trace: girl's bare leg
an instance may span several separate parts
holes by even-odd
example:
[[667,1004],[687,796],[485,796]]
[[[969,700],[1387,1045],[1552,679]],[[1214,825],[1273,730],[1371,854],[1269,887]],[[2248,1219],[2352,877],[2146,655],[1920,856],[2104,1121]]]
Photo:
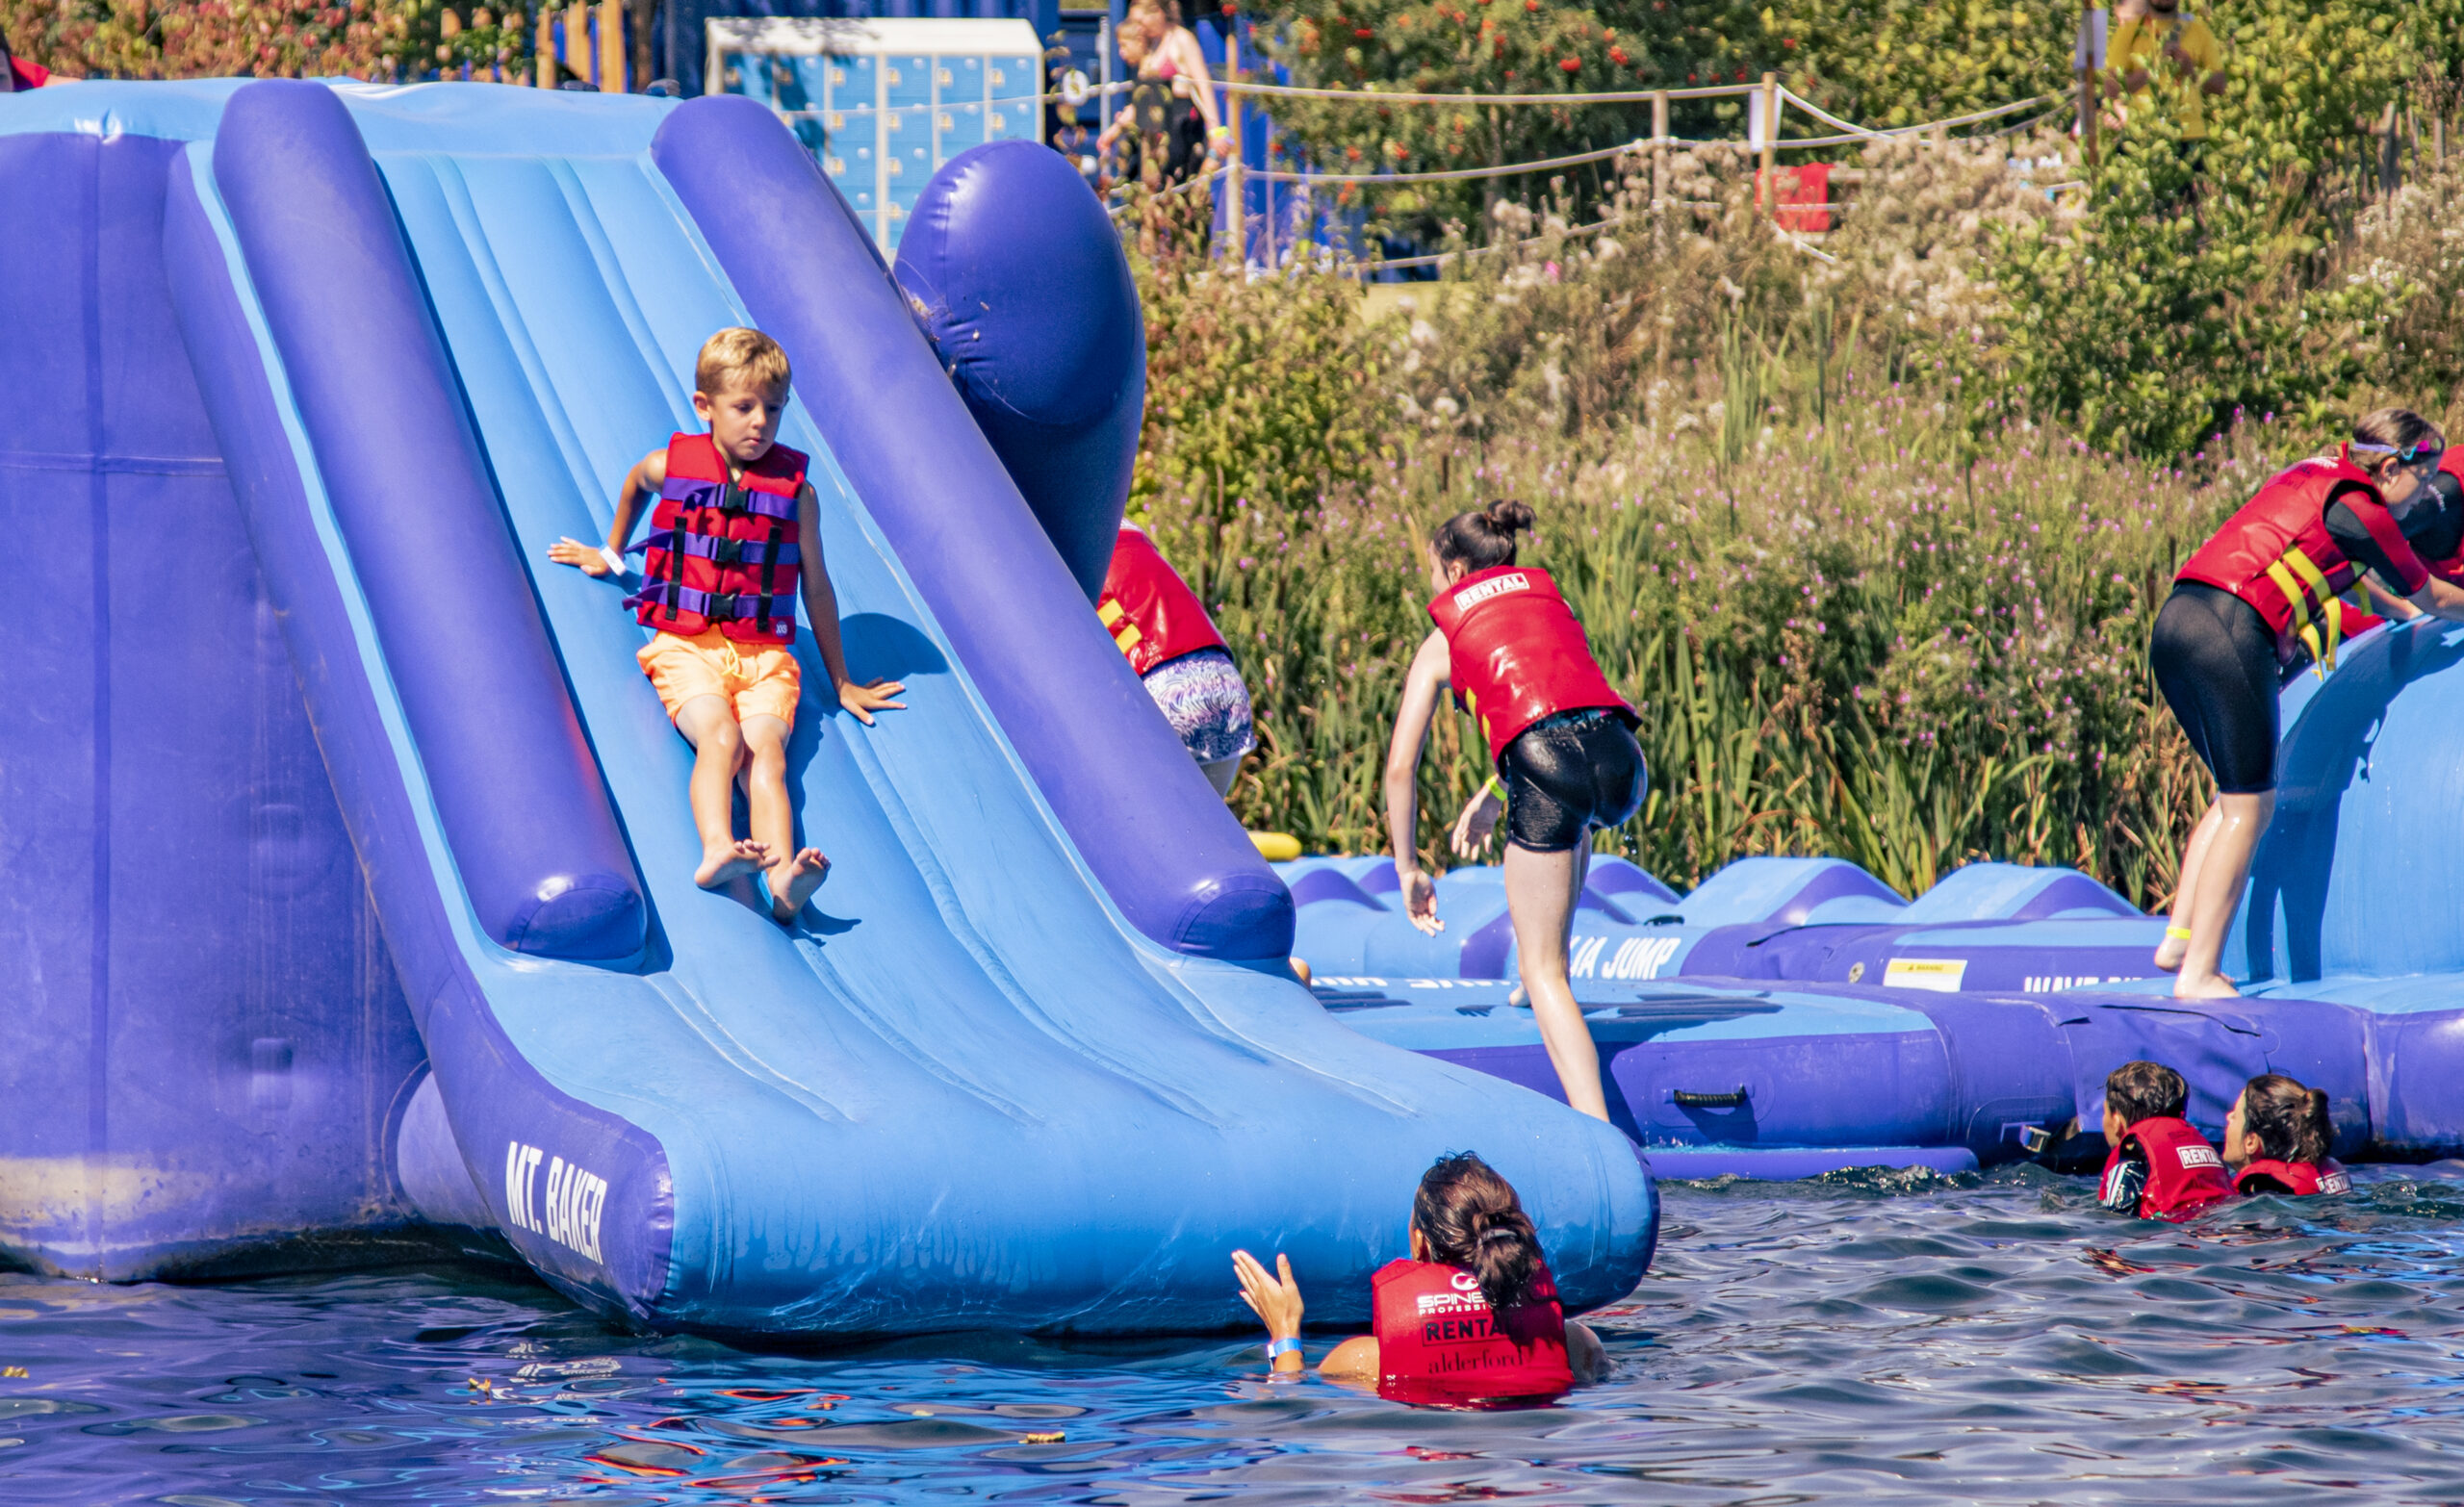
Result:
[[1522,983],[1550,1057],[1572,1108],[1604,1121],[1608,1118],[1596,1049],[1571,989],[1567,972],[1569,930],[1586,861],[1581,849],[1545,855],[1508,844],[1503,864],[1503,879],[1516,940]]
[[[2194,829],[2184,847],[2175,898],[2169,918],[2169,932],[2189,932],[2198,880],[2221,822],[2221,805],[2213,801]],[[2189,938],[2170,934],[2160,943],[2152,961],[2161,971],[2175,972],[2181,967],[2189,948]]]
[[2176,980],[2174,997],[2188,999],[2235,997],[2239,991],[2220,971],[2221,948],[2240,903],[2257,844],[2272,821],[2276,796],[2270,791],[2256,794],[2223,794],[2217,797],[2218,826],[2198,869],[2188,923],[2193,933]]

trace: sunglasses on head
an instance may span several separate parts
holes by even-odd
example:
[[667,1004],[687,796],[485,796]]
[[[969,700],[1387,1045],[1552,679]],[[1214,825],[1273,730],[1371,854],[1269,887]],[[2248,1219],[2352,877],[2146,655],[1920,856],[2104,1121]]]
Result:
[[2351,442],[2348,447],[2357,452],[2394,456],[2400,465],[2409,467],[2439,462],[2443,457],[2445,447],[2443,443],[2435,444],[2426,436],[2409,446],[2400,447],[2363,442]]

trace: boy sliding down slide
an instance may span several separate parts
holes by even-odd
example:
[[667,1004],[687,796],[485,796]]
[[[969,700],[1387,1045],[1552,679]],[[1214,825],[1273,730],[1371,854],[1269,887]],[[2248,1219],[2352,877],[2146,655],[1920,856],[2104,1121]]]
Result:
[[[697,356],[693,406],[707,434],[679,434],[636,464],[626,477],[604,549],[565,537],[550,548],[550,558],[598,576],[623,574],[626,544],[646,494],[656,493],[641,590],[626,601],[656,634],[636,655],[674,722],[696,751],[689,801],[704,850],[695,882],[710,889],[756,871],[765,872],[774,918],[789,926],[825,877],[830,863],[818,849],[797,846],[793,811],[785,784],[785,753],[800,694],[801,671],[793,652],[798,589],[839,704],[869,726],[873,711],[898,708],[899,682],[853,682],[844,664],[835,597],[823,558],[816,495],[806,479],[807,456],[775,443],[789,390],[790,368],[783,348],[757,330],[730,327],[711,336]],[[741,775],[748,794],[751,837],[733,836],[731,783]]]

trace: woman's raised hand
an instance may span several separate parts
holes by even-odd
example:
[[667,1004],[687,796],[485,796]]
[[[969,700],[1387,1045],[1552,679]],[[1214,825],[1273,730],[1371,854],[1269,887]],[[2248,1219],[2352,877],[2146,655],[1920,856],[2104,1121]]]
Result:
[[1233,1252],[1233,1263],[1241,1287],[1241,1296],[1266,1325],[1271,1341],[1299,1337],[1304,1305],[1287,1256],[1277,1254],[1277,1273],[1270,1274],[1259,1261],[1244,1249]]

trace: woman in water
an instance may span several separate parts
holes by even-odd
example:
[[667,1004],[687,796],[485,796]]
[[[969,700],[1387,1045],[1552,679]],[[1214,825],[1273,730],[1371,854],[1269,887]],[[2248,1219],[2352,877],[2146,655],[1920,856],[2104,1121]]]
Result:
[[2333,1137],[2327,1094],[2281,1074],[2268,1074],[2250,1079],[2229,1111],[2220,1150],[2223,1160],[2234,1171],[2236,1191],[2247,1195],[2273,1193],[2301,1196],[2350,1191],[2349,1174],[2327,1154]]
[[1447,688],[1477,719],[1496,773],[1460,824],[1484,830],[1503,800],[1507,831],[1503,875],[1524,992],[1571,1106],[1603,1120],[1608,1117],[1597,1054],[1567,977],[1569,930],[1586,877],[1593,832],[1631,820],[1645,793],[1645,764],[1632,729],[1639,721],[1592,658],[1582,629],[1546,571],[1517,566],[1516,535],[1535,521],[1527,505],[1507,499],[1450,519],[1437,529],[1431,543],[1432,631],[1412,659],[1386,762],[1384,787],[1399,883],[1412,923],[1427,934],[1441,931],[1432,881],[1417,861],[1417,769],[1428,728]]
[[[1342,1341],[1319,1365],[1321,1376],[1349,1384],[1373,1386],[1382,1397],[1414,1404],[1475,1406],[1543,1403],[1605,1372],[1604,1351],[1588,1326],[1565,1319],[1534,1229],[1511,1186],[1476,1155],[1466,1152],[1441,1159],[1424,1175],[1415,1198],[1409,1234],[1410,1258],[1394,1261],[1373,1275],[1373,1333]],[[1275,1274],[1244,1249],[1232,1257],[1243,1298],[1267,1325],[1269,1363],[1275,1373],[1297,1373],[1306,1367],[1299,1334],[1305,1306],[1287,1258],[1278,1254]]]
[[2178,975],[2173,992],[2179,998],[2229,997],[2239,992],[2220,971],[2222,942],[2240,903],[2255,848],[2273,813],[2279,687],[2284,674],[2308,658],[2331,673],[2347,619],[2342,597],[2366,574],[2391,595],[2437,616],[2464,621],[2464,589],[2433,577],[2403,535],[2400,520],[2440,466],[2445,441],[2429,422],[2411,411],[2389,408],[2358,420],[2348,442],[2334,452],[2300,462],[2272,479],[2184,564],[2154,624],[2148,662],[2159,688],[2217,784],[2218,794],[2186,844],[2169,926],[2154,962]]

